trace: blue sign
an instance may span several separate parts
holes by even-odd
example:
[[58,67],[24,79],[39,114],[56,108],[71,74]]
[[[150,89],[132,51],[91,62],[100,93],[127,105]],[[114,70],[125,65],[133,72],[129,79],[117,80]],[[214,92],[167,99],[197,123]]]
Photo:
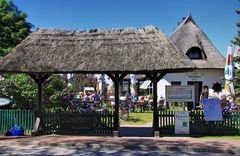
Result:
[[206,99],[207,98],[203,99],[203,105],[204,113],[204,117],[206,121],[222,121],[223,119],[221,109],[220,103],[220,99],[216,98]]

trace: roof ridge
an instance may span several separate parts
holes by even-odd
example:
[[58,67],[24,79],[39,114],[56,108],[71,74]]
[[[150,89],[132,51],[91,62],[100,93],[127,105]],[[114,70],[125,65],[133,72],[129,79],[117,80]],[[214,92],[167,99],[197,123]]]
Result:
[[158,28],[152,25],[147,25],[141,28],[130,27],[120,28],[104,29],[99,28],[99,29],[94,28],[96,29],[83,30],[77,29],[73,30],[69,29],[51,28],[39,28],[34,32],[33,33],[37,34],[41,34],[43,33],[48,34],[48,32],[52,32],[51,33],[55,31],[58,32],[63,32],[76,33],[74,32],[83,33],[103,33],[107,32],[116,33],[123,33],[130,32],[128,33],[135,32],[140,32],[151,33],[155,33],[159,31]]

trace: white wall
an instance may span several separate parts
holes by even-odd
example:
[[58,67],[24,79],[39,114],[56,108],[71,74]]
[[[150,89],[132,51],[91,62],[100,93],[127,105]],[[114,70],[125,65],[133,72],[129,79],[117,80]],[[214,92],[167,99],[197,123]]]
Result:
[[207,85],[209,88],[210,89],[212,88],[213,84],[217,82],[223,84],[224,82],[223,77],[224,79],[224,70],[216,69],[199,69],[193,72],[183,73],[169,73],[164,76],[158,83],[158,100],[161,96],[162,95],[165,99],[165,86],[167,85],[171,85],[171,82],[174,81],[181,81],[181,85],[187,85],[187,82],[190,81],[202,81],[202,86]]

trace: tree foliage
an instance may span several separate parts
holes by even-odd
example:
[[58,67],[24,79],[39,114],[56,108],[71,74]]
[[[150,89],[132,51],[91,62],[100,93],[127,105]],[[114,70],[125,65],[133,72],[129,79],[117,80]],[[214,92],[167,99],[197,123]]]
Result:
[[36,97],[35,99],[37,92],[37,87],[35,83],[33,81],[28,75],[22,74],[15,75],[13,74],[6,74],[4,80],[0,81],[0,96],[3,97],[7,97],[12,99],[13,100],[11,103],[11,108],[28,109],[35,108],[34,103],[36,103]]
[[[240,95],[240,72],[237,68],[235,71],[235,85],[236,95]],[[233,43],[235,45],[240,47],[240,21],[238,21],[236,25],[238,27],[237,36],[234,38]],[[237,63],[239,63],[240,65],[240,55],[236,55],[234,58],[234,62]],[[239,17],[240,13],[240,9],[239,9],[237,11],[236,9],[236,13],[238,14]],[[238,100],[239,101],[240,101],[239,97]],[[238,54],[240,53],[239,51]]]
[[[10,107],[11,108],[16,109],[20,109],[24,110],[25,109],[32,110],[36,109],[37,105],[37,86],[33,79],[28,75],[24,74],[19,74],[15,75],[11,74],[6,74],[4,80],[0,80],[0,97],[6,97],[13,100],[12,101]],[[68,98],[71,90],[65,89],[66,85],[64,80],[62,79],[57,75],[51,75],[51,77],[44,83],[43,92],[43,107],[46,109],[51,109],[56,108],[67,109],[65,108],[69,105],[68,102],[69,102]]]
[[27,37],[30,32],[30,30],[32,27],[32,25],[26,21],[27,14],[22,12],[23,11],[18,10],[18,8],[14,5],[12,1],[10,1],[0,0],[0,58],[4,56],[14,47],[19,43],[25,38]]

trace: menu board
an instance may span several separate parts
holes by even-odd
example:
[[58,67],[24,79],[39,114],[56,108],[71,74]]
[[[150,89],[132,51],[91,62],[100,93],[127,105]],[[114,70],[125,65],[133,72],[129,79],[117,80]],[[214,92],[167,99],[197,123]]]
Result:
[[175,134],[189,134],[189,112],[187,111],[179,111],[175,112]]
[[194,102],[195,100],[195,96],[194,87],[193,85],[183,86],[177,86],[171,85],[173,86],[166,86],[166,93],[167,101],[176,102],[174,101],[179,102]]

